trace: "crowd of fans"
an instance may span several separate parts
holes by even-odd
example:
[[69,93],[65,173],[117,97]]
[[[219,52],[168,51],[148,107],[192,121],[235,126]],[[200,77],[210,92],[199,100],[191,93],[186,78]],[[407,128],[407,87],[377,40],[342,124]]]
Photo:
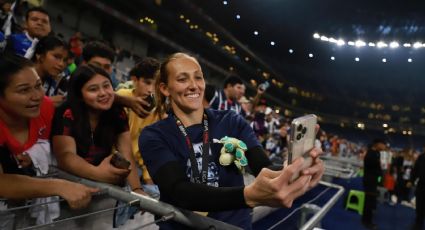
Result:
[[[52,31],[49,13],[41,7],[28,8],[23,20],[19,20],[16,3],[5,2],[3,6],[2,17],[5,26],[2,31],[4,47],[0,59],[1,86],[0,101],[0,197],[11,199],[35,198],[31,204],[47,202],[48,206],[44,213],[32,212],[25,214],[35,218],[23,218],[28,221],[17,222],[15,227],[49,223],[57,219],[62,219],[74,213],[73,209],[82,209],[79,214],[114,208],[116,201],[102,193],[91,197],[100,190],[59,179],[38,179],[33,176],[47,176],[51,165],[56,165],[60,169],[78,176],[96,181],[122,186],[124,190],[131,191],[192,210],[208,212],[208,216],[249,230],[251,224],[250,208],[261,205],[290,207],[295,199],[317,184],[325,170],[319,158],[320,149],[310,150],[313,164],[306,169],[302,167],[302,158],[283,169],[272,165],[253,130],[244,118],[245,113],[238,101],[245,94],[245,86],[239,77],[229,77],[222,91],[210,85],[206,86],[201,67],[196,59],[187,54],[175,53],[163,62],[148,57],[138,60],[128,73],[128,82],[119,82],[114,76],[117,53],[105,41],[86,39],[78,32],[67,42],[60,36]],[[138,209],[116,212],[113,216],[107,216],[100,221],[108,227],[123,225]],[[223,154],[212,139],[220,139],[230,153],[229,146],[233,145],[233,160],[218,161],[218,156]],[[253,108],[246,111],[260,127],[256,132],[265,132],[259,113]],[[252,184],[244,186],[243,175],[246,165],[256,177]],[[95,223],[83,219],[74,221],[77,228],[92,228]],[[159,223],[161,228],[179,228],[176,222]],[[55,201],[51,196],[60,196],[68,202],[68,207]],[[303,170],[297,181],[289,183],[290,176]],[[203,133],[204,138],[199,139],[198,132]],[[17,204],[6,202],[9,208]],[[223,111],[209,110],[209,106]]]
[[[16,199],[56,196],[64,198],[72,209],[90,206],[86,209],[114,207],[115,202],[111,198],[102,197],[92,200],[91,196],[97,189],[58,179],[38,179],[30,176],[47,174],[46,167],[57,162],[59,168],[81,177],[101,182],[124,186],[131,191],[192,210],[208,212],[208,216],[249,229],[250,225],[249,208],[261,205],[278,206],[291,206],[294,199],[318,183],[323,173],[323,165],[318,157],[321,148],[329,155],[363,159],[367,148],[321,130],[317,133],[316,148],[309,153],[315,162],[309,169],[301,169],[301,159],[290,166],[281,168],[287,157],[291,118],[283,115],[264,100],[264,95],[267,91],[268,83],[260,84],[252,97],[245,95],[246,85],[239,76],[228,76],[222,86],[205,84],[201,67],[195,58],[187,54],[176,53],[161,63],[156,58],[146,57],[138,60],[125,79],[118,79],[114,77],[117,52],[106,43],[98,40],[86,40],[80,32],[76,32],[67,42],[51,30],[49,13],[41,7],[29,8],[22,19],[18,17],[17,6],[10,2],[4,2],[0,16],[3,23],[1,41],[4,45],[0,60],[0,197]],[[397,185],[386,186],[390,192],[404,201],[410,201],[411,173],[416,155],[409,150],[392,154],[392,162],[383,160],[383,167]],[[241,149],[248,162],[225,168],[218,160],[221,151],[212,143],[204,142],[210,137],[219,139],[226,136],[235,138],[244,144],[235,144]],[[245,164],[256,177],[253,184],[244,186],[240,170]],[[130,163],[123,167],[113,164],[111,160],[116,154],[124,158]],[[303,174],[296,182],[288,183],[291,175],[302,170]],[[37,219],[37,223],[49,223],[60,215],[56,214],[50,219]],[[113,221],[111,217],[108,222],[120,225],[126,221]],[[206,146],[211,148],[210,153],[202,149]],[[168,224],[162,224],[160,228],[169,228]]]

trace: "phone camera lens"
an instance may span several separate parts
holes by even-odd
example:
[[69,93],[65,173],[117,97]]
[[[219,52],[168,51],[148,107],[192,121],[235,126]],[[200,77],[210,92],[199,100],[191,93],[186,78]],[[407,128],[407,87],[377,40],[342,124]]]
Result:
[[297,131],[302,131],[303,127],[304,126],[300,125],[297,127]]
[[300,135],[299,133],[296,137],[297,140],[300,140],[302,137],[301,133]]
[[305,126],[302,130],[302,134],[305,134],[307,132],[307,128]]

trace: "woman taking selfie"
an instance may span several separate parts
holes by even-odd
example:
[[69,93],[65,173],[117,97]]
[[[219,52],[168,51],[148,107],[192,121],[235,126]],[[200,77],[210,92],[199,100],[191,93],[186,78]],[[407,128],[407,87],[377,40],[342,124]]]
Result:
[[[183,53],[175,53],[163,62],[155,84],[156,88],[157,111],[160,116],[164,111],[168,111],[168,117],[144,129],[139,139],[139,145],[142,155],[146,162],[150,174],[159,187],[161,194],[161,200],[186,209],[207,212],[209,217],[247,229],[251,229],[250,208],[261,205],[290,207],[294,199],[305,193],[309,189],[317,184],[324,171],[323,165],[318,158],[320,150],[314,149],[310,153],[314,160],[312,166],[304,170],[298,179],[290,183],[292,175],[300,171],[302,166],[302,159],[297,160],[291,165],[280,171],[274,171],[267,168],[270,164],[252,130],[242,117],[231,111],[218,111],[204,108],[202,103],[204,95],[205,83],[201,67],[195,58]],[[231,149],[236,148],[236,160],[223,157],[223,145],[211,140],[216,139],[223,141],[230,140],[234,145],[224,144]],[[244,186],[243,176],[241,172],[246,162],[256,177],[252,184]],[[175,222],[160,222],[160,229],[175,229],[179,227]]]

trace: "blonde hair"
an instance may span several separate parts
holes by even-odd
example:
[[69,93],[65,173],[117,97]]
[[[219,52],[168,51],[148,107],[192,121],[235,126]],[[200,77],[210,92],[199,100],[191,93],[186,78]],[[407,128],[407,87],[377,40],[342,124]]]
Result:
[[171,109],[169,102],[167,102],[167,98],[163,95],[160,89],[160,84],[163,83],[166,85],[168,84],[168,73],[169,75],[167,68],[168,64],[172,61],[181,58],[189,58],[193,59],[197,62],[198,62],[196,58],[188,54],[179,52],[169,55],[161,64],[160,69],[156,75],[155,78],[155,83],[154,87],[155,93],[155,101],[156,107],[155,111],[156,115],[157,116],[161,119],[163,119],[165,114]]

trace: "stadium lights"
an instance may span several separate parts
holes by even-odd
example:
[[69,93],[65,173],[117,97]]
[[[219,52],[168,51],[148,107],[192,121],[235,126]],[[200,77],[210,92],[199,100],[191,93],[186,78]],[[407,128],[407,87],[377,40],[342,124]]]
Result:
[[355,61],[358,62],[360,61],[359,57],[355,57]]
[[410,58],[408,58],[408,62],[411,63],[413,60]]
[[406,48],[410,48],[412,47],[417,49],[420,48],[424,47],[425,49],[425,43],[417,42],[413,43],[413,44],[408,42],[404,43],[400,43],[396,41],[391,41],[387,42],[383,41],[375,41],[377,42],[370,41],[358,40],[354,41],[352,40],[347,42],[347,43],[342,39],[338,39],[338,40],[333,37],[322,34],[317,33],[313,33],[313,38],[319,40],[331,43],[333,43],[339,46],[342,46],[346,44],[357,47],[363,47],[365,46],[381,48],[389,48],[394,49],[399,47],[402,46]]
[[341,39],[340,38],[337,42],[338,47],[339,46],[341,46],[345,45],[345,41]]
[[413,48],[417,49],[422,47],[422,43],[420,42],[416,42],[413,44]]
[[388,47],[388,45],[384,42],[383,41],[379,41],[377,44],[378,49],[379,48]]
[[398,48],[399,47],[399,43],[394,41],[390,43],[390,48]]
[[258,35],[260,33],[258,31],[254,31],[254,35]]
[[311,58],[313,58],[314,55],[311,53],[310,52],[308,56]]
[[293,49],[289,49],[288,52],[292,54],[294,51]]
[[335,57],[333,56],[332,55],[330,59],[333,61],[335,60]]
[[320,39],[320,40],[325,41],[329,41],[329,38],[325,36],[321,36]]
[[355,43],[355,46],[358,47],[362,47],[366,45],[366,43],[365,42],[361,40],[357,40]]
[[387,61],[386,57],[385,59],[384,57],[382,60],[383,63],[386,63]]

